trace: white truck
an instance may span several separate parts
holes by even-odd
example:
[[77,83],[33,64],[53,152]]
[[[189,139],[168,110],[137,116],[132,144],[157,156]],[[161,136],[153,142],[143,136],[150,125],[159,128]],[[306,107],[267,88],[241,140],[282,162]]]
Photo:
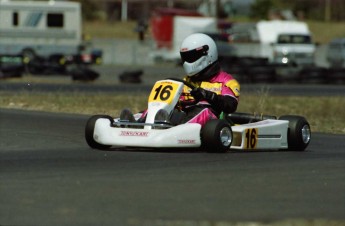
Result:
[[0,55],[23,55],[24,59],[31,60],[37,57],[43,59],[47,59],[58,56],[74,57],[77,56],[83,61],[92,61],[92,57],[90,53],[86,54],[85,47],[82,36],[82,30],[81,7],[80,3],[64,1],[20,1],[0,0]]
[[284,64],[307,65],[313,65],[314,61],[315,45],[312,41],[311,34],[306,23],[295,21],[289,21],[276,20],[272,21],[262,21],[255,23],[234,24],[230,30],[231,44],[233,51],[232,55],[239,57],[246,57],[266,59],[272,64]]
[[300,82],[313,77],[320,77],[324,76],[322,69],[317,67],[314,62],[314,57],[316,49],[316,45],[312,41],[312,36],[306,23],[297,21],[292,21],[274,20],[272,21],[262,21],[254,23],[235,23],[228,31],[228,36],[230,50],[223,57],[222,65],[224,69],[237,76],[244,81],[252,82],[267,81],[265,82],[294,81]]

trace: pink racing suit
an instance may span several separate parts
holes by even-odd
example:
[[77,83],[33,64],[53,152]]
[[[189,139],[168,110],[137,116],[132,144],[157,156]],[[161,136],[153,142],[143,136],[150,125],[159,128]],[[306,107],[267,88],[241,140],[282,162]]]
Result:
[[[234,112],[236,110],[239,99],[240,93],[240,86],[238,82],[229,74],[221,70],[218,74],[213,77],[208,81],[203,81],[191,84],[196,86],[215,93],[218,95],[217,102],[211,104],[206,101],[200,100],[196,105],[192,106],[188,106],[182,109],[187,115],[183,122],[192,123],[198,123],[203,126],[208,120],[213,119],[217,119],[221,113],[221,112],[230,113]],[[183,101],[188,101],[194,99],[190,94],[190,88],[185,85],[183,93],[180,99]],[[191,82],[188,76],[184,80]]]

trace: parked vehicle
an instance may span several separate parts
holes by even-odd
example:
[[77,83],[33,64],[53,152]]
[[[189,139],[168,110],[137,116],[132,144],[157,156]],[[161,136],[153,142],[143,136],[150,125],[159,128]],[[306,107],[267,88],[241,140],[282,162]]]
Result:
[[23,73],[24,69],[24,65],[22,56],[20,55],[0,55],[0,79],[3,79],[17,77],[21,77]]
[[331,68],[345,68],[345,38],[336,38],[338,39],[334,39],[329,43],[326,57],[329,64]]
[[316,48],[316,44],[312,40],[312,35],[306,23],[297,21],[292,21],[274,20],[272,21],[262,21],[255,23],[241,23],[233,24],[229,30],[230,40],[231,52],[225,56],[222,65],[224,69],[243,82],[315,82],[324,83],[329,81],[329,77],[325,68],[318,67],[315,63],[314,57]]
[[[63,66],[68,63],[96,63],[101,61],[102,53],[94,50],[83,40],[81,21],[81,3],[64,1],[6,1],[0,1],[0,55],[23,55],[24,62],[36,70],[37,62],[56,64]],[[35,65],[28,64],[35,59]]]
[[229,31],[231,38],[231,44],[234,49],[233,56],[240,57],[250,57],[253,59],[267,59],[268,63],[273,64],[281,64],[285,65],[289,64],[298,65],[314,65],[314,59],[315,45],[312,41],[311,34],[306,23],[294,21],[284,21],[277,20],[273,21],[262,21],[255,23],[242,23],[234,24]]
[[200,32],[217,32],[217,22],[216,18],[212,17],[204,17],[200,14],[194,11],[191,11],[179,9],[172,9],[160,8],[155,10],[151,19],[151,23],[152,35],[155,45],[155,47],[151,54],[154,59],[160,59],[164,61],[180,61],[179,49],[180,45],[185,37],[193,33]]

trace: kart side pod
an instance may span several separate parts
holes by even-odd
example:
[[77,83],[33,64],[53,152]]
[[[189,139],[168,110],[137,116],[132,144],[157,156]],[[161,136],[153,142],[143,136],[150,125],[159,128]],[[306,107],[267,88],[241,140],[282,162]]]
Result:
[[110,116],[100,115],[95,115],[89,119],[85,128],[85,138],[88,144],[91,148],[103,150],[108,149],[112,146],[137,147],[156,148],[197,148],[201,147],[210,152],[226,152],[230,147],[233,139],[231,126],[224,120],[210,120],[202,128],[200,124],[194,123],[189,123],[180,125],[165,129],[148,129],[126,128],[113,126],[114,121]]
[[278,120],[274,119],[269,119],[247,124],[233,126],[232,128],[234,137],[231,149],[237,149],[256,150],[254,149],[274,150],[285,149],[293,151],[304,151],[310,143],[311,135],[310,125],[304,117],[292,115],[286,115],[280,117]]

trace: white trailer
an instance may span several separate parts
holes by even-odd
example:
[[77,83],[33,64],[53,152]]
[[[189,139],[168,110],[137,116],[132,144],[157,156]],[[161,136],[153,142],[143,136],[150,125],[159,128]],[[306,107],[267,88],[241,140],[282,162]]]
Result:
[[80,3],[63,1],[18,1],[0,0],[0,55],[13,55],[22,54],[27,57],[31,58],[38,56],[46,58],[58,54],[66,56],[78,54],[82,43],[81,7]]

